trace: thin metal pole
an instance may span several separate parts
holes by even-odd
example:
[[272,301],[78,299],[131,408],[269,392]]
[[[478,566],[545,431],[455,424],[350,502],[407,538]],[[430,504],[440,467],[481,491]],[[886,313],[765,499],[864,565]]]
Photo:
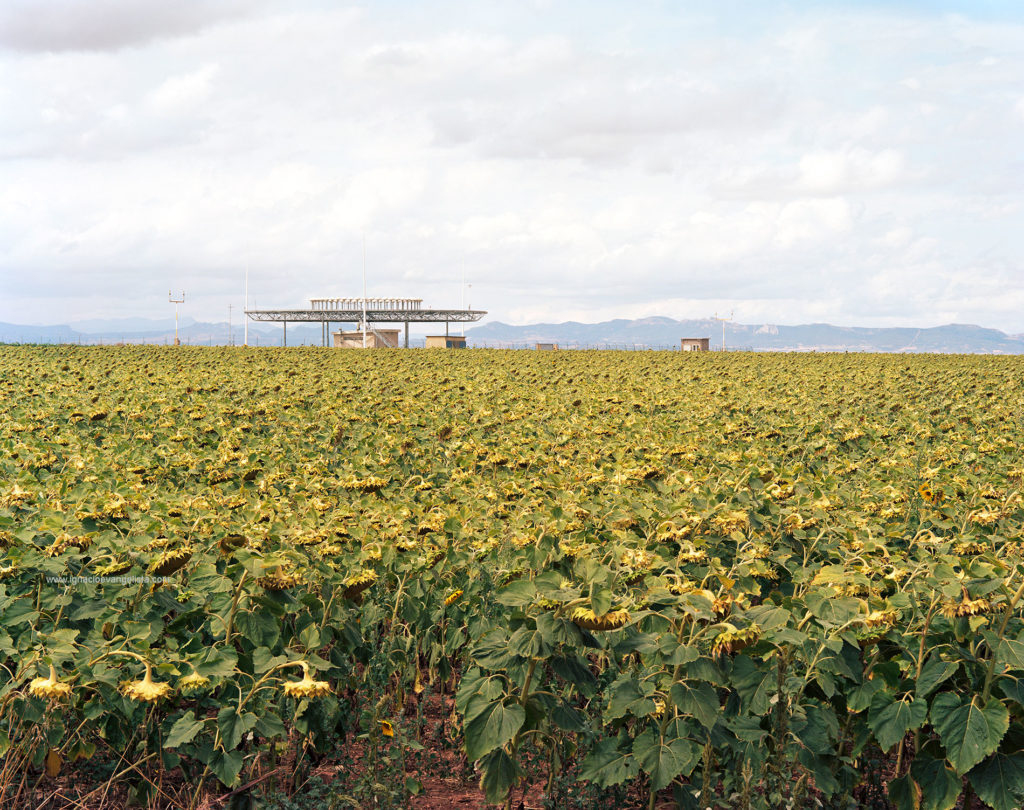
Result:
[[244,339],[244,345],[248,347],[248,317],[246,311],[248,308],[248,280],[249,272],[248,261],[246,265],[245,282],[245,304],[243,312],[245,316],[244,321],[245,332]]
[[180,345],[178,334],[178,304],[184,302],[185,296],[184,292],[181,293],[181,299],[174,299],[171,292],[169,290],[169,301],[175,304],[175,346]]
[[362,311],[362,342],[364,350],[367,346],[367,339],[366,292],[366,253],[365,230],[362,235],[363,259],[363,288]]
[[283,321],[283,347],[287,347],[287,321]]
[[409,347],[409,322],[408,319],[405,323],[405,340],[404,345],[407,350]]

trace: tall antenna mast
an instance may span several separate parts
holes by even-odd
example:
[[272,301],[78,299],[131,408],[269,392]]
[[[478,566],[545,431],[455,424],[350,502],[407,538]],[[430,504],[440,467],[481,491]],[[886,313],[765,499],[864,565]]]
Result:
[[362,348],[367,348],[367,230],[362,231]]
[[178,336],[178,304],[183,303],[185,298],[184,292],[181,293],[181,296],[178,300],[173,298],[171,291],[169,291],[169,302],[174,303],[175,305],[175,332],[174,345],[177,346],[181,344]]
[[726,350],[725,335],[725,327],[726,321],[731,321],[733,318],[733,310],[731,310],[729,317],[719,317],[716,312],[713,318],[722,322],[722,351],[725,352]]

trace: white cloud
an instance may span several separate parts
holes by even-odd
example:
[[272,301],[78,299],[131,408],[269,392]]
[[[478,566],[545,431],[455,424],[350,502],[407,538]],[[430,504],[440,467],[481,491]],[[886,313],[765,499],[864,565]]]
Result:
[[904,158],[896,149],[886,149],[876,152],[856,148],[846,151],[821,151],[804,155],[799,161],[799,174],[796,185],[799,190],[819,194],[833,194],[855,189],[866,189],[883,188],[898,182],[905,177]]
[[219,64],[207,64],[197,70],[181,75],[168,78],[149,94],[146,100],[147,105],[159,116],[176,116],[189,112],[210,97],[212,82],[219,70]]
[[[1019,226],[1024,170],[1019,161],[1024,30],[1019,20],[993,23],[848,6],[843,13],[760,4],[750,27],[738,28],[708,0],[683,13],[663,5],[596,4],[584,15],[563,4],[446,3],[435,6],[342,7],[321,3],[172,3],[143,21],[126,0],[45,0],[56,21],[18,1],[0,14],[0,205],[0,321],[164,313],[166,284],[187,285],[191,316],[222,317],[248,262],[259,303],[298,307],[307,293],[345,295],[358,288],[365,232],[372,292],[455,304],[464,268],[476,303],[504,321],[664,314],[682,318],[735,307],[738,320],[918,323],[946,314],[1024,332],[1007,301],[1019,301],[1024,243]],[[979,272],[999,283],[971,285]]]
[[6,0],[0,11],[0,46],[27,51],[92,51],[115,50],[163,38],[192,34],[216,22],[244,16],[256,12],[262,4],[259,0],[179,0],[163,3],[144,3],[137,0]]

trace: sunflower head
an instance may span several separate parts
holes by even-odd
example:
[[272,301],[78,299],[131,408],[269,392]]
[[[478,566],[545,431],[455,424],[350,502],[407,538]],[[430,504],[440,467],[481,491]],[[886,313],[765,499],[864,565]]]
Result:
[[387,720],[380,720],[381,731],[382,735],[386,737],[394,737],[394,730],[393,726],[391,722]]
[[954,618],[979,615],[990,612],[992,608],[991,602],[986,598],[971,599],[965,589],[962,593],[962,599],[958,602],[951,602],[947,603],[942,607],[941,612],[948,618]]
[[125,682],[122,686],[122,694],[132,700],[141,702],[156,703],[161,699],[170,695],[172,691],[170,684],[163,682],[156,682],[152,680],[152,673],[151,666],[147,661],[144,678],[140,681]]
[[184,693],[188,693],[201,691],[210,686],[210,680],[194,671],[192,673],[182,678],[178,682],[178,689]]
[[866,627],[871,628],[889,628],[895,625],[898,618],[898,613],[894,610],[887,610],[883,611],[871,611],[863,620]]
[[184,566],[192,556],[193,552],[191,546],[185,545],[162,552],[148,568],[148,573],[157,576],[168,576]]
[[328,695],[332,692],[329,682],[311,679],[308,664],[304,662],[300,662],[303,669],[303,678],[299,681],[284,682],[284,690],[286,695],[297,698],[314,698]]
[[70,695],[72,690],[70,684],[59,681],[54,667],[51,662],[49,676],[46,678],[38,677],[32,680],[29,686],[29,693],[34,696],[51,700],[66,700]]
[[101,577],[110,577],[117,576],[126,572],[132,568],[132,562],[130,559],[117,560],[108,564],[101,566],[96,569],[96,574]]
[[372,586],[378,577],[377,573],[370,569],[363,569],[351,575],[345,579],[343,584],[345,588],[344,593],[345,598],[354,599],[359,596],[362,592]]
[[716,637],[712,650],[713,655],[717,656],[727,654],[731,654],[741,650],[760,639],[761,631],[757,625],[753,624],[743,629],[739,629],[727,623],[723,632]]
[[285,565],[278,565],[271,573],[260,577],[255,581],[266,590],[273,591],[281,591],[302,584],[303,578],[301,574],[288,571]]
[[449,594],[444,600],[444,604],[446,607],[450,606],[461,598],[464,592],[463,590],[459,589]]
[[627,610],[616,610],[600,615],[595,614],[592,609],[580,607],[572,611],[571,619],[578,627],[589,630],[607,631],[621,628],[629,622],[631,616]]

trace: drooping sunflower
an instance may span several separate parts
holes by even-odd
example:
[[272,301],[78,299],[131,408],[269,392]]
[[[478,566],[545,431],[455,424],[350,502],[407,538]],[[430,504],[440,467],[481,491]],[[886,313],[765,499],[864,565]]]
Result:
[[741,630],[730,624],[726,624],[723,632],[717,636],[712,648],[712,654],[718,656],[738,652],[761,638],[761,630],[755,623]]
[[285,682],[284,689],[286,695],[297,698],[312,698],[330,695],[332,691],[329,682],[315,680],[310,676],[309,665],[305,662],[300,662],[303,669],[303,680]]
[[630,619],[629,611],[623,609],[611,611],[600,615],[595,614],[592,609],[580,607],[573,610],[571,620],[579,627],[593,631],[606,631],[620,628],[626,625]]
[[195,671],[179,679],[177,686],[180,691],[184,693],[191,693],[201,691],[210,686],[210,679],[199,674]]
[[349,599],[355,599],[375,583],[378,577],[376,572],[370,569],[363,569],[351,575],[344,580],[343,584],[345,588],[343,595]]
[[123,683],[121,690],[124,695],[133,701],[155,703],[171,694],[173,690],[169,683],[153,681],[151,665],[147,662],[144,676],[142,680]]
[[72,689],[70,684],[61,682],[58,678],[55,668],[51,662],[49,669],[49,674],[48,678],[37,677],[31,681],[28,688],[31,695],[52,700],[65,700],[70,696]]
[[149,566],[147,573],[160,577],[167,576],[179,570],[191,559],[193,552],[191,546],[186,545],[170,549],[161,553]]
[[960,602],[950,602],[945,604],[941,610],[942,614],[948,618],[954,618],[979,615],[991,611],[992,607],[991,602],[986,598],[971,599],[966,590],[963,590]]
[[301,574],[289,572],[284,565],[278,565],[271,573],[257,578],[256,582],[266,590],[273,591],[282,591],[303,583],[303,578]]

